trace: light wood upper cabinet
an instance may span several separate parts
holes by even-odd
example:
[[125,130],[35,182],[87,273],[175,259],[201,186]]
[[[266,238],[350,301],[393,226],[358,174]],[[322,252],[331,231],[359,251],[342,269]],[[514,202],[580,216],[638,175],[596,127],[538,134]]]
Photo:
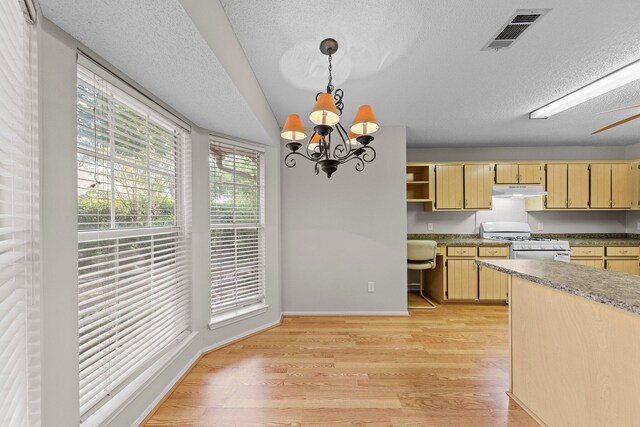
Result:
[[540,184],[542,181],[542,165],[538,164],[518,164],[519,174],[519,184]]
[[463,165],[435,165],[436,200],[435,209],[462,209],[463,193]]
[[568,209],[587,209],[589,206],[589,165],[586,163],[575,163],[567,165]]
[[464,164],[464,209],[490,209],[492,204],[493,172],[493,168],[491,164]]
[[519,181],[519,175],[518,164],[496,164],[495,168],[496,178],[496,184],[517,184]]
[[611,204],[611,164],[599,164],[595,163],[590,165],[590,208],[610,208]]
[[546,209],[587,209],[589,205],[589,166],[587,163],[575,164],[546,164],[546,183],[547,199]]
[[474,259],[449,259],[447,262],[447,295],[448,299],[478,299],[478,281],[477,266]]
[[547,164],[546,169],[546,189],[547,193],[546,200],[546,207],[550,209],[562,209],[568,207],[568,202],[567,169],[567,164]]
[[614,209],[630,209],[632,205],[632,165],[627,163],[625,164],[611,164],[611,207]]
[[496,164],[496,184],[540,184],[542,181],[542,166],[539,164],[526,164],[505,163],[501,164]]

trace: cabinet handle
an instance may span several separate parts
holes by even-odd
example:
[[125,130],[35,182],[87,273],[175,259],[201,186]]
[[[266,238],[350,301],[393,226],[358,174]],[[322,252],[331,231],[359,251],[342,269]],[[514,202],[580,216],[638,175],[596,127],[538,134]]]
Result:
[[572,205],[572,201],[570,200],[568,200],[568,206],[571,206]]
[[612,201],[611,204],[613,206],[615,206],[615,201]]
[[468,206],[469,202],[468,204],[468,199],[465,199],[465,207]]

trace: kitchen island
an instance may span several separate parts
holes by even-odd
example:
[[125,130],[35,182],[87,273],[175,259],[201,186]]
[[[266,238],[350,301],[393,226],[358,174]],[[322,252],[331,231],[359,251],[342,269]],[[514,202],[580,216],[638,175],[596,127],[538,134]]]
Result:
[[615,425],[619,426],[636,425],[640,417],[640,277],[554,261],[518,260],[478,260],[478,265],[510,275],[509,294],[511,365],[509,395],[543,425],[556,426],[574,425],[587,426]]

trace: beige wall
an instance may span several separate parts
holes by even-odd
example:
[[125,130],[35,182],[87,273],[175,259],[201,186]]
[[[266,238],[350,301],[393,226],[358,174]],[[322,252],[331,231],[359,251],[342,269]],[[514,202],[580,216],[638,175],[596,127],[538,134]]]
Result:
[[[322,172],[316,177],[311,162],[301,159],[293,169],[282,166],[283,291],[285,312],[324,313],[406,313],[406,240],[405,175],[404,171],[406,134],[405,127],[383,127],[375,135],[376,139],[373,144],[379,156],[360,173],[353,170],[353,164],[342,165],[330,180]],[[375,293],[367,293],[368,281],[375,281]]]

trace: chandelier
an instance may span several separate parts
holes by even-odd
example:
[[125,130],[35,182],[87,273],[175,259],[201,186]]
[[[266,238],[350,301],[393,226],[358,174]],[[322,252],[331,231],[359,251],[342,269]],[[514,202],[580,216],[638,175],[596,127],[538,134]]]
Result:
[[[329,74],[326,92],[321,92],[316,95],[316,103],[309,117],[315,125],[311,137],[307,140],[305,149],[301,150],[302,144],[307,136],[299,116],[291,113],[287,118],[281,134],[282,138],[289,141],[286,146],[291,152],[286,155],[284,161],[285,165],[290,168],[294,167],[298,156],[314,162],[316,176],[321,169],[330,178],[342,163],[354,162],[356,171],[360,172],[365,169],[365,164],[373,161],[376,156],[375,149],[369,145],[375,138],[370,135],[379,129],[372,107],[368,105],[360,106],[348,133],[340,122],[344,105],[342,101],[344,94],[342,89],[335,89],[332,83],[332,55],[338,50],[338,44],[336,40],[329,38],[322,41],[320,45],[320,51],[328,57],[328,66]],[[339,138],[331,138],[334,131],[338,134]]]

